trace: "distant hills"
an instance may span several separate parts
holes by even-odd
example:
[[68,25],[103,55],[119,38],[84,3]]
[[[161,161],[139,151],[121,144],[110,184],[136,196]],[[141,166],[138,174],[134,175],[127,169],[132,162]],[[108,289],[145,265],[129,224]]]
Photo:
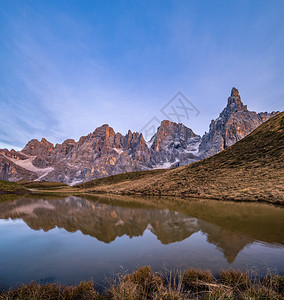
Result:
[[96,180],[78,185],[77,187],[88,192],[102,193],[144,195],[162,195],[209,198],[218,199],[267,201],[274,203],[284,203],[284,111],[265,122],[250,134],[232,146],[213,156],[186,166],[168,170],[159,170],[143,172],[135,172],[113,176]]
[[[233,88],[226,106],[217,119],[212,121],[208,132],[202,137],[196,134],[189,128],[180,123],[175,123],[167,120],[163,120],[155,135],[147,143],[141,133],[128,131],[126,135],[116,133],[109,125],[105,124],[86,136],[82,136],[77,142],[72,139],[67,139],[61,144],[54,145],[43,138],[40,142],[34,139],[28,142],[22,151],[0,149],[0,179],[8,181],[32,180],[39,181],[56,181],[73,185],[112,175],[136,171],[171,168],[187,165],[218,153],[242,139],[264,122],[277,114],[277,112],[267,113],[257,113],[248,110],[241,100],[238,90]],[[198,191],[203,195],[207,192]]]

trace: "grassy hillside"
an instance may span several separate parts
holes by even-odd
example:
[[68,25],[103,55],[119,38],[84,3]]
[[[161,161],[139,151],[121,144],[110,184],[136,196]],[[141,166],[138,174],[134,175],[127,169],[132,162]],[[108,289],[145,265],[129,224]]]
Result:
[[131,172],[105,177],[95,180],[83,183],[75,186],[77,188],[84,188],[82,189],[91,188],[101,186],[117,184],[124,182],[133,181],[131,180],[145,179],[154,175],[155,176],[165,173],[165,172],[169,170],[161,169],[160,170],[144,171],[135,172]]
[[65,187],[69,187],[68,185],[60,182],[56,182],[38,181],[20,181],[19,184],[26,188],[33,189],[46,190],[44,189],[53,190],[61,189]]
[[24,187],[17,183],[0,180],[0,194],[12,194],[10,193],[21,194],[28,193],[29,191]]
[[276,203],[284,203],[284,111],[269,120],[260,126],[253,132],[242,140],[231,147],[207,159],[191,164],[187,166],[169,170],[160,170],[130,173],[130,175],[125,174],[113,176],[89,182],[78,186],[79,189],[86,192],[119,194],[162,195],[209,198],[219,199],[265,201]]

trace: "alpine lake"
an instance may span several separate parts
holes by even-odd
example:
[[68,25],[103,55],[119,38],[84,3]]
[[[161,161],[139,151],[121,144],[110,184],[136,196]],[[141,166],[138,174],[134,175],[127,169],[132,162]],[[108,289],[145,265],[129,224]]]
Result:
[[272,270],[284,275],[284,211],[283,207],[260,203],[243,203],[208,200],[161,198],[142,198],[95,196],[89,197],[67,196],[69,197],[28,195],[29,196],[3,195],[0,199],[0,287],[4,288],[34,281],[43,282],[58,282],[64,284],[74,284],[91,279],[98,283],[102,283],[119,274],[133,271],[142,266],[149,265],[153,271],[164,272],[171,270],[181,271],[187,268],[209,269],[216,275],[221,269],[253,270],[262,273]]

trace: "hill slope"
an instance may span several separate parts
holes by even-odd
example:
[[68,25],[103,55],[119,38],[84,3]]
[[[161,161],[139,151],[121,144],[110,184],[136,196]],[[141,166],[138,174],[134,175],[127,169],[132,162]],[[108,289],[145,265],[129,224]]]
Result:
[[23,194],[31,192],[25,188],[21,185],[17,183],[0,180],[0,194]]
[[260,200],[277,203],[284,203],[284,111],[261,125],[249,135],[234,145],[218,154],[211,157],[184,167],[168,170],[160,173],[151,171],[131,173],[131,176],[121,176],[120,178],[116,176],[109,177],[102,180],[97,180],[76,186],[88,192],[102,193],[123,194],[167,195],[176,196],[239,200]]

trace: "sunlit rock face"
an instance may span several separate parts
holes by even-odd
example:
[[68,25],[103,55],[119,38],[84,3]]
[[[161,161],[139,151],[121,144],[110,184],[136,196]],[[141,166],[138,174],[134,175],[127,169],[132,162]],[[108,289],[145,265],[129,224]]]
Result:
[[11,151],[10,151],[6,149],[0,149],[0,179],[10,181],[18,181],[24,178],[27,180],[34,180],[38,177],[36,173],[26,169],[23,165],[22,167],[20,163],[25,161],[27,157],[26,155],[20,152],[18,152],[12,149]]
[[264,122],[278,113],[279,112],[266,113],[258,113],[248,110],[246,105],[242,103],[238,90],[236,88],[232,88],[231,95],[228,99],[227,105],[216,120],[212,120],[209,128],[209,132],[203,136],[199,149],[199,156],[203,158],[211,156],[231,146],[246,136]]
[[[129,132],[125,137],[119,133],[115,133],[113,129],[107,125],[103,125],[88,135],[80,138],[78,142],[69,139],[60,144],[53,145],[43,138],[40,142],[32,139],[20,153],[23,153],[21,158],[18,153],[17,161],[13,158],[18,152],[13,151],[3,150],[0,153],[0,161],[1,165],[0,176],[1,179],[9,180],[32,179],[64,182],[69,184],[73,184],[98,178],[121,173],[146,169],[150,153],[146,143],[143,138],[142,134]],[[18,174],[16,177],[10,168],[18,169],[25,168],[27,174]]]
[[151,144],[150,151],[151,149],[151,166],[156,168],[163,167],[175,167],[181,165],[185,165],[198,160],[197,154],[199,145],[201,140],[201,136],[197,135],[189,128],[180,123],[175,123],[164,119],[161,124],[156,133],[152,138],[150,142]]
[[44,138],[41,138],[43,139],[39,142],[38,140],[34,139],[28,142],[24,149],[21,152],[27,155],[35,156],[41,154],[44,156],[46,156],[54,150],[54,148],[53,144],[49,142]]
[[40,141],[35,140],[31,140],[21,152],[2,150],[0,152],[0,179],[17,181],[22,179],[27,180],[35,180],[58,181],[73,185],[98,178],[127,172],[145,170],[155,168],[165,168],[182,164],[186,164],[199,159],[194,153],[198,150],[198,146],[201,138],[193,133],[193,131],[182,124],[178,124],[168,121],[163,121],[156,134],[152,139],[152,146],[146,143],[141,133],[133,132],[129,131],[125,136],[119,133],[115,133],[113,129],[108,125],[104,125],[98,128],[92,133],[86,136],[81,137],[78,142],[69,139],[60,144],[53,145],[44,139]]
[[194,133],[191,129],[182,124],[164,120],[148,143],[141,133],[128,131],[126,135],[118,134],[107,124],[97,128],[94,132],[80,138],[77,142],[72,139],[67,139],[61,144],[54,145],[43,138],[41,141],[34,139],[28,142],[22,151],[18,151],[4,149],[0,151],[0,179],[12,181],[27,180],[34,180],[57,181],[66,183],[71,185],[103,177],[127,172],[163,168],[171,168],[186,165],[217,153],[232,145],[243,138],[261,124],[277,113],[257,113],[248,110],[241,100],[238,90],[233,88],[226,107],[217,119],[211,122],[209,131],[202,138]]
[[18,181],[24,178],[26,180],[34,180],[38,178],[37,174],[33,172],[26,170],[26,169],[19,166],[9,159],[6,158],[0,155],[0,178],[1,180],[12,181]]

